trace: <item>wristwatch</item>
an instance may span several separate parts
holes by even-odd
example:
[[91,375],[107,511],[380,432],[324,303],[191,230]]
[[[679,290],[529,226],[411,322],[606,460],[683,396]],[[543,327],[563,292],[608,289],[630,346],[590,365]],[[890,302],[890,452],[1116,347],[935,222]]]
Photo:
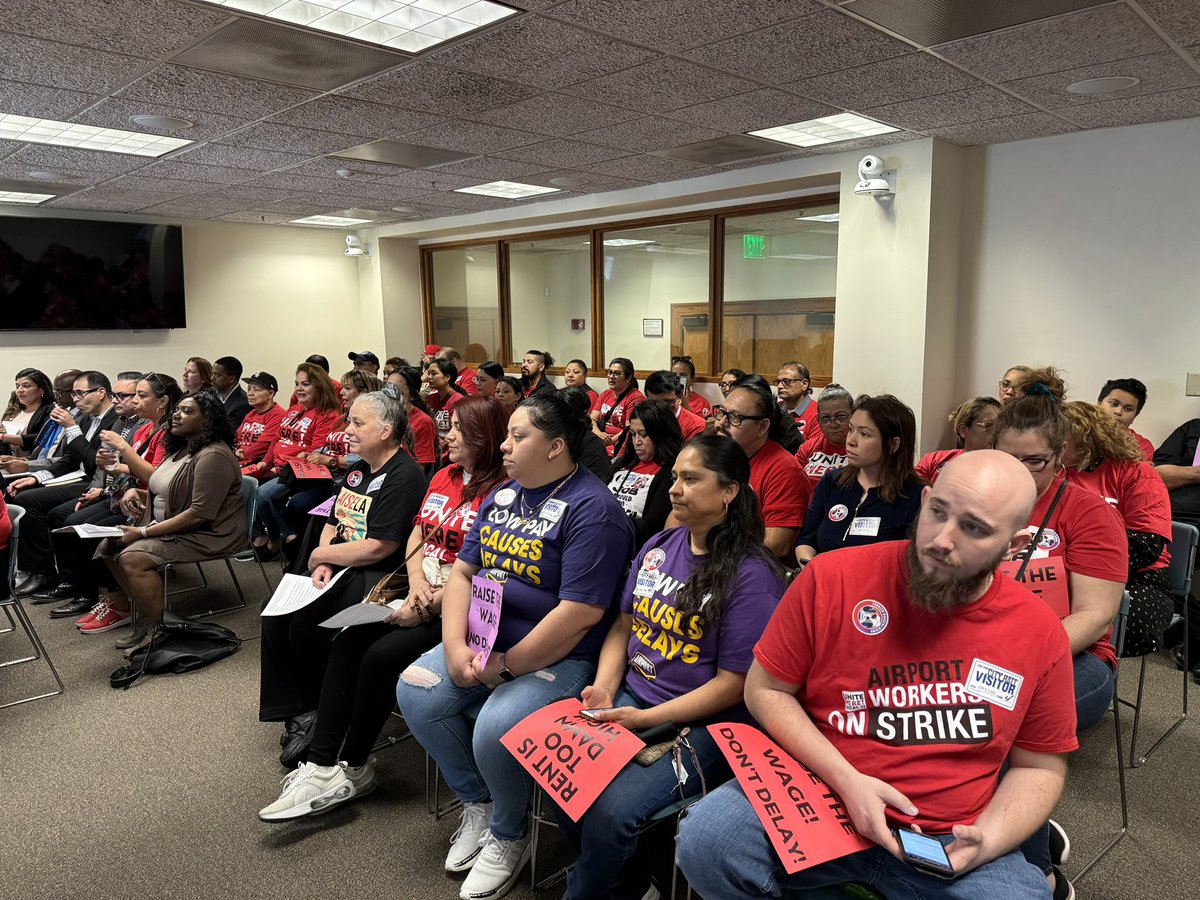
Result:
[[498,672],[502,680],[506,682],[511,682],[515,680],[517,676],[507,667],[506,662],[505,654],[501,653],[498,658]]

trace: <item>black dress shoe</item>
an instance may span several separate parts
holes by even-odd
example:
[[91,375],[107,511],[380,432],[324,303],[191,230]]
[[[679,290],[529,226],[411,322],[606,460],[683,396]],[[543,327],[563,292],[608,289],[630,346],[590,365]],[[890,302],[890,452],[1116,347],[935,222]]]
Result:
[[289,769],[295,769],[303,760],[312,741],[317,714],[314,710],[288,720],[286,727],[287,740],[284,744],[279,758],[281,765]]
[[86,597],[79,597],[71,599],[59,606],[52,608],[49,614],[50,618],[61,618],[79,616],[85,613],[93,607],[97,602],[94,598]]
[[36,603],[54,601],[61,602],[78,598],[80,591],[80,586],[68,581],[63,581],[56,586],[39,591],[31,595],[31,599]]
[[[57,583],[57,576],[50,574],[33,573],[16,587],[13,594],[18,597],[30,597],[37,593],[47,591]],[[48,600],[34,600],[34,602],[51,602]]]

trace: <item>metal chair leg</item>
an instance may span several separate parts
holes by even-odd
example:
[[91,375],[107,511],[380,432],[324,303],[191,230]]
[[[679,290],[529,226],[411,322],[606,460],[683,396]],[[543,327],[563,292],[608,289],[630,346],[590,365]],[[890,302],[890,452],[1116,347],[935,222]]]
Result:
[[1099,861],[1127,836],[1129,829],[1129,822],[1126,781],[1126,772],[1121,725],[1120,707],[1126,702],[1119,699],[1118,692],[1117,677],[1121,668],[1119,664],[1114,676],[1114,689],[1112,707],[1114,721],[1118,779],[1121,813],[1121,828],[1105,845],[1075,876],[1075,882],[1081,881]]
[[64,693],[65,686],[60,674],[46,650],[40,636],[19,600],[12,604],[17,619],[34,648],[34,656],[15,662],[30,661],[42,658],[46,662],[57,685],[57,690],[46,692],[16,701],[0,704],[0,710]]

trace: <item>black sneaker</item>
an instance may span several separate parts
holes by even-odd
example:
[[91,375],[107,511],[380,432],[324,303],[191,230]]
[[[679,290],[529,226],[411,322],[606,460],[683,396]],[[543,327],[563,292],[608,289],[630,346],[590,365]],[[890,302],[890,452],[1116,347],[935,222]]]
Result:
[[1070,850],[1070,840],[1061,825],[1051,818],[1048,823],[1049,827],[1049,846],[1051,862],[1056,867],[1060,867],[1068,861]]
[[1073,886],[1070,881],[1060,868],[1053,866],[1052,869],[1055,881],[1053,892],[1053,900],[1075,900],[1076,895]]

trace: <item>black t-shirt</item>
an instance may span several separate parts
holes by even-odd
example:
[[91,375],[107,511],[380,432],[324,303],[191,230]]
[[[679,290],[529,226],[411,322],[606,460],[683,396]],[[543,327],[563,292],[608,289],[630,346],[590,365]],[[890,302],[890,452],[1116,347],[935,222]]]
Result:
[[425,477],[419,467],[407,453],[397,451],[378,471],[371,472],[367,461],[361,460],[348,471],[327,521],[337,529],[333,544],[369,539],[396,541],[399,547],[388,557],[371,565],[371,569],[392,571],[404,562],[406,545],[427,486]]
[[[1195,459],[1197,445],[1200,441],[1200,419],[1194,419],[1178,427],[1155,452],[1152,465],[1192,466]],[[1173,519],[1195,523],[1200,522],[1200,485],[1189,485],[1169,491]]]

